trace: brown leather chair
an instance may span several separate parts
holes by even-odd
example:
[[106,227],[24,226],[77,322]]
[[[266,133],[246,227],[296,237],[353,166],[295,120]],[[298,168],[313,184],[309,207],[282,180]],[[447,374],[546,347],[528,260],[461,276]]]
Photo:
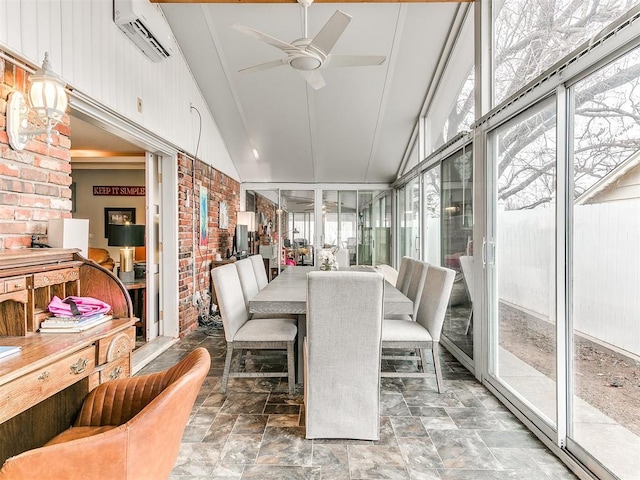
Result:
[[110,256],[110,252],[106,249],[102,248],[89,247],[87,254],[88,259],[92,260],[112,272],[114,268],[115,262]]
[[0,479],[46,479],[155,480],[168,478],[177,458],[183,433],[197,395],[210,367],[210,356],[206,349],[198,347],[177,364],[166,371],[140,376],[110,381],[100,385],[90,392],[84,402],[74,426],[61,433],[41,448],[33,449],[8,459],[0,471]]

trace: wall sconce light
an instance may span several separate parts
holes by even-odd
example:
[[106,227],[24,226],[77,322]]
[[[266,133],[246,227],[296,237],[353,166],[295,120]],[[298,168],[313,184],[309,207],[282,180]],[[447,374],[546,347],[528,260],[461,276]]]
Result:
[[[34,136],[46,133],[46,142],[48,146],[52,141],[51,132],[53,128],[62,118],[66,111],[68,101],[65,89],[66,84],[63,79],[51,70],[48,52],[45,52],[44,60],[41,68],[29,77],[31,84],[28,95],[31,109],[27,104],[23,95],[19,92],[12,92],[8,99],[6,117],[6,129],[10,146],[15,150],[21,150],[25,147],[28,140]],[[30,110],[34,112],[37,129],[28,129],[28,119]]]

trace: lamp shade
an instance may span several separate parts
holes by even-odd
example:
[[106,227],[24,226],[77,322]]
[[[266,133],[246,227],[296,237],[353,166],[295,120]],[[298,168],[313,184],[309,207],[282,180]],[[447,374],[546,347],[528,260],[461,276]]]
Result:
[[110,224],[109,231],[108,246],[124,246],[128,247],[145,246],[145,225],[125,224],[126,225]]
[[246,211],[238,211],[237,220],[238,225],[247,225],[247,229],[250,233],[256,231],[256,216],[254,212]]

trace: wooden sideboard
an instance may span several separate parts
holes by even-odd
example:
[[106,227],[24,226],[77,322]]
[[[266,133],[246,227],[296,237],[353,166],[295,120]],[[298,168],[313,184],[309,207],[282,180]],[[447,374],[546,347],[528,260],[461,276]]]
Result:
[[[135,344],[135,323],[137,318],[133,317],[131,300],[125,287],[115,275],[97,264],[80,256],[77,250],[59,249],[27,249],[12,251],[0,251],[0,346],[21,346],[21,352],[0,359],[0,465],[9,457],[42,445],[72,424],[87,393],[100,383],[131,375],[131,353]],[[46,308],[53,295],[63,298],[69,295],[89,296],[101,299],[112,306],[113,320],[79,333],[38,333],[39,323],[49,315]]]

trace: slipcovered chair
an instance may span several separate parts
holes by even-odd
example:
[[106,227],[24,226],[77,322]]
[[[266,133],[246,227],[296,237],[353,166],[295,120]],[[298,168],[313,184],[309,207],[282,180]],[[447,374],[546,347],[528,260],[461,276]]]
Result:
[[306,438],[341,438],[371,440],[378,440],[380,427],[380,387],[381,333],[384,287],[384,277],[378,272],[349,271],[313,271],[308,274],[307,291],[307,334],[304,344],[304,393]]
[[[211,270],[212,280],[216,290],[227,346],[227,351],[224,368],[221,389],[222,393],[226,392],[229,377],[288,377],[289,394],[293,394],[295,387],[294,377],[295,373],[294,344],[297,334],[297,327],[295,321],[285,318],[267,318],[256,320],[249,320],[248,310],[246,306],[238,271],[235,264],[227,264]],[[231,371],[231,367],[234,350],[239,350],[241,357],[244,349],[249,350],[286,350],[287,360],[287,372],[251,372]]]
[[468,317],[465,331],[465,335],[467,335],[469,331],[471,324],[473,316],[473,300],[474,296],[473,283],[473,265],[474,261],[473,256],[460,256],[459,260],[463,276],[467,289],[468,294],[471,305],[469,317]]
[[429,265],[425,262],[417,260],[412,260],[413,265],[410,271],[410,275],[407,286],[406,296],[413,301],[414,307],[412,314],[394,314],[385,316],[385,319],[414,320],[417,314],[423,292]]
[[268,283],[268,279],[264,262],[262,255],[258,254],[249,257],[252,263],[258,285],[259,290],[262,290]]
[[252,319],[273,318],[288,318],[293,320],[297,320],[297,316],[292,314],[283,314],[259,313],[249,314],[249,305],[250,299],[254,297],[260,290],[253,262],[250,257],[243,259],[235,262],[234,264],[237,270],[241,285],[248,317]]
[[[384,356],[386,359],[391,358],[417,361],[423,372],[381,372],[382,377],[427,377],[424,349],[431,349],[432,353],[438,390],[441,394],[443,390],[442,378],[439,360],[439,342],[447,308],[456,272],[447,268],[429,265],[419,307],[416,316],[416,321],[385,319],[383,323],[382,334],[382,348],[403,349],[409,349],[412,354],[393,357]],[[419,355],[413,355],[416,349],[419,349]]]
[[87,395],[74,425],[48,442],[45,446],[28,451],[8,459],[0,471],[0,479],[29,479],[138,480],[155,480],[169,477],[179,452],[182,436],[198,393],[210,367],[210,356],[206,349],[199,347],[186,356],[183,360],[166,371],[140,376],[109,381],[98,386]]
[[382,273],[386,281],[393,285],[397,285],[398,276],[399,272],[395,269],[389,265],[385,264],[380,264],[375,266],[375,269]]
[[257,281],[253,263],[249,257],[241,260],[234,262],[235,267],[236,267],[244,298],[245,305],[247,309],[247,315],[249,315],[249,300],[260,291]]
[[406,295],[408,290],[409,282],[411,276],[411,272],[413,267],[414,261],[411,257],[407,256],[403,256],[399,267],[396,288]]
[[350,266],[349,253],[348,249],[344,248],[341,248],[337,250],[336,255],[336,260],[338,264],[338,268],[341,269],[345,269],[349,267]]

